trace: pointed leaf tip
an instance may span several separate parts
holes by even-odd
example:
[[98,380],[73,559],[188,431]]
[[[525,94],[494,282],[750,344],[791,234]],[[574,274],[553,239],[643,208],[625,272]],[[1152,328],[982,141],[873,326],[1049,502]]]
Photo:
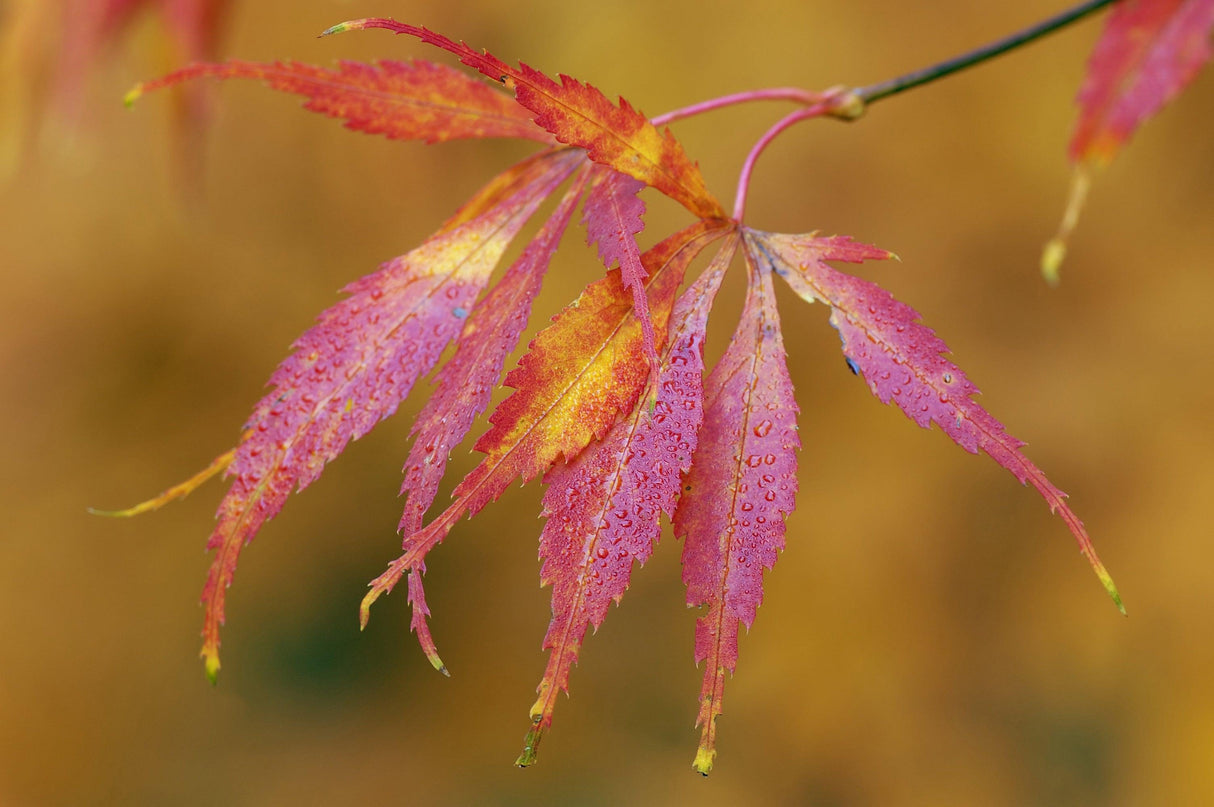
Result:
[[373,587],[364,597],[360,604],[359,619],[360,627],[360,631],[365,630],[369,620],[370,610],[371,606],[379,597],[381,590]]
[[318,35],[318,39],[335,34],[353,30],[359,30],[365,27],[366,19],[360,19],[340,23],[332,26]]
[[1096,570],[1097,575],[1105,589],[1112,599],[1123,616],[1128,616],[1127,612],[1118,590],[1111,576],[1102,565],[1097,565]]
[[204,469],[188,479],[167,489],[157,496],[128,508],[119,510],[103,510],[91,507],[87,509],[90,514],[115,518],[127,518],[156,510],[172,501],[185,497],[208,480],[227,469],[234,459],[236,449],[232,449],[216,458]]
[[1060,280],[1059,270],[1066,256],[1069,238],[1076,227],[1090,188],[1091,180],[1091,173],[1087,166],[1081,164],[1076,167],[1072,175],[1066,207],[1056,235],[1047,244],[1043,251],[1041,269],[1044,279],[1052,286],[1057,286]]
[[517,767],[524,768],[529,767],[537,762],[537,749],[543,734],[543,729],[541,721],[537,721],[526,735],[524,743],[524,748],[514,763]]

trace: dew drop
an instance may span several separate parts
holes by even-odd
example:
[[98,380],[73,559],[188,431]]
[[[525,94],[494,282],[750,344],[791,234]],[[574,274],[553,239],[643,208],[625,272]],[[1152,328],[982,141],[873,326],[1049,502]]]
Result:
[[746,458],[746,464],[752,468],[760,466],[762,463],[762,458],[758,455],[752,455]]
[[756,436],[760,437],[764,437],[769,434],[773,426],[772,422],[769,420],[763,420],[754,427],[753,431]]

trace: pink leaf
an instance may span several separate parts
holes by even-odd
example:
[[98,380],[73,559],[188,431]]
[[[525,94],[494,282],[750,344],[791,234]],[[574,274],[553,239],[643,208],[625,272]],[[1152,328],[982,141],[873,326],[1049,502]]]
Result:
[[1107,165],[1137,128],[1173,99],[1192,80],[1211,56],[1210,35],[1214,25],[1214,0],[1122,0],[1114,5],[1104,30],[1089,59],[1087,75],[1077,99],[1080,111],[1069,149],[1070,160],[1075,164],[1067,203],[1059,229],[1043,250],[1041,269],[1048,282],[1057,285],[1069,238],[1078,222],[1091,182],[1092,169]]
[[[531,306],[546,270],[584,190],[584,179],[572,187],[552,216],[497,285],[486,296],[466,325],[455,353],[435,379],[436,390],[412,427],[416,437],[406,463],[401,493],[408,496],[397,531],[408,537],[422,528],[423,515],[432,504],[445,471],[451,450],[463,440],[477,415],[486,409],[508,354],[514,349],[529,317]],[[446,673],[428,628],[421,564],[410,571],[408,600],[414,606],[411,627],[417,634],[423,650],[435,668]]]
[[979,391],[957,366],[944,357],[949,348],[931,330],[918,322],[919,314],[875,284],[834,270],[824,262],[828,260],[855,261],[888,257],[890,253],[839,237],[819,238],[809,235],[783,235],[747,230],[747,245],[757,254],[761,254],[803,299],[824,302],[832,308],[830,321],[842,338],[844,353],[853,369],[864,377],[874,395],[884,403],[894,402],[914,422],[925,429],[934,423],[956,443],[971,454],[981,450],[1025,484],[1031,484],[1069,528],[1110,596],[1125,613],[1114,583],[1097,556],[1084,527],[1065,502],[1065,495],[1019,450],[1025,443],[1006,433],[1002,424],[972,399]]
[[1214,24],[1214,0],[1120,0],[1110,12],[1105,28],[1090,57],[1086,79],[1078,95],[1080,114],[1070,146],[1072,161],[1092,160],[1100,164],[1106,164],[1140,124],[1155,114],[1190,82],[1211,56],[1210,34]]
[[538,205],[571,172],[577,156],[558,151],[533,158],[508,171],[514,178],[515,191],[465,223],[441,231],[421,246],[346,287],[349,297],[320,315],[318,323],[294,343],[295,352],[270,376],[273,389],[255,408],[227,474],[236,476],[219,509],[217,526],[207,544],[216,553],[202,594],[206,609],[203,652],[210,678],[218,672],[219,627],[223,624],[225,591],[231,582],[241,548],[280,510],[293,488],[303,489],[320,475],[325,465],[342,451],[350,440],[359,438],[395,410],[420,376],[431,369],[446,345],[462,329],[467,313],[507,246]]
[[706,383],[704,424],[674,519],[675,533],[684,538],[683,571],[688,605],[709,607],[696,623],[695,656],[697,663],[706,662],[697,725],[703,729],[694,768],[707,775],[715,756],[715,720],[720,714],[726,673],[736,670],[739,623],[751,627],[763,595],[763,573],[772,567],[784,546],[785,518],[793,510],[797,486],[795,453],[800,445],[796,430],[797,409],[788,372],[768,263],[757,261],[748,249],[749,286],[743,314],[729,346]]
[[407,536],[421,527],[423,515],[433,502],[451,451],[463,440],[477,415],[485,410],[500,376],[506,358],[514,348],[529,318],[531,307],[549,264],[585,187],[584,179],[570,189],[557,209],[518,259],[486,296],[464,327],[456,351],[435,378],[435,391],[411,430],[417,436],[405,465],[405,478],[401,491],[409,497],[397,530]]

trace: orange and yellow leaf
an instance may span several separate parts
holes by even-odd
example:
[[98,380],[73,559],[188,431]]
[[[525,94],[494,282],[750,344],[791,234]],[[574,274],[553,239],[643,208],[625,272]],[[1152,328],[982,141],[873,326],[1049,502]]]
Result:
[[707,189],[699,170],[668,130],[659,131],[647,118],[622,99],[615,105],[596,88],[561,74],[560,83],[523,63],[516,69],[485,52],[481,52],[422,27],[380,18],[369,18],[342,23],[327,30],[326,34],[380,27],[398,34],[407,34],[454,54],[465,64],[513,90],[519,103],[535,115],[534,121],[563,143],[586,149],[591,159],[634,177],[674,199],[700,218],[725,218],[724,208]]
[[[372,582],[361,606],[361,622],[365,626],[371,605],[380,595],[390,592],[405,571],[418,568],[430,550],[444,539],[461,515],[473,515],[496,498],[516,479],[527,481],[543,473],[559,461],[572,461],[592,440],[601,439],[622,413],[631,411],[649,377],[643,355],[642,330],[633,310],[632,295],[623,288],[619,270],[586,287],[579,299],[555,317],[552,324],[533,339],[528,352],[504,382],[517,391],[501,403],[490,418],[490,427],[474,447],[487,456],[454,490],[455,501],[426,527],[405,538],[403,554]],[[674,300],[688,263],[710,242],[724,235],[731,225],[720,221],[701,221],[686,228],[645,252],[648,300],[656,332],[664,335]]]

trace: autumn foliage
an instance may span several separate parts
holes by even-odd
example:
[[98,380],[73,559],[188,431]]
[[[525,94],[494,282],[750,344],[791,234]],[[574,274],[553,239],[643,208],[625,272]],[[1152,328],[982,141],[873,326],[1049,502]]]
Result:
[[[461,138],[522,138],[540,143],[538,152],[492,179],[423,244],[345,287],[346,297],[321,315],[270,377],[268,393],[256,404],[237,445],[196,477],[123,514],[156,508],[221,473],[231,481],[207,546],[214,555],[204,589],[203,660],[215,680],[226,598],[241,551],[296,491],[310,485],[346,446],[391,415],[453,345],[413,428],[414,442],[404,467],[401,553],[373,582],[360,610],[364,626],[375,601],[405,580],[413,628],[430,663],[446,673],[430,630],[424,586],[427,556],[465,516],[474,516],[517,481],[544,481],[541,583],[552,588],[552,619],[542,645],[549,653],[519,764],[531,765],[590,628],[598,627],[659,540],[663,513],[681,542],[687,604],[699,608],[693,659],[703,667],[696,770],[711,770],[725,682],[737,666],[739,629],[752,624],[763,597],[763,580],[786,545],[785,520],[797,504],[798,415],[774,291],[777,276],[801,298],[827,306],[848,367],[882,403],[893,403],[921,428],[934,425],[968,453],[983,453],[1035,490],[1062,520],[1119,608],[1120,596],[1065,496],[1021,450],[1023,444],[977,401],[978,390],[915,310],[875,284],[831,266],[888,259],[892,253],[845,237],[763,232],[744,222],[745,178],[762,148],[751,153],[732,215],[706,187],[698,168],[673,135],[627,103],[565,75],[555,79],[522,63],[517,67],[423,28],[380,18],[337,25],[326,33],[381,27],[447,51],[487,79],[427,61],[343,62],[331,69],[290,62],[197,63],[133,89],[127,100],[198,77],[257,79],[357,131],[431,143]],[[1157,110],[1209,57],[1212,0],[1127,0],[1114,8],[1085,83],[1072,157],[1081,164],[1106,162],[1139,122]],[[577,210],[606,271],[534,337],[514,369],[501,375],[525,328],[541,282]],[[726,271],[744,270],[748,291],[729,346],[714,368],[705,368],[703,348],[712,306]],[[499,383],[513,391],[490,413],[488,429],[474,442],[481,462],[455,487],[450,504],[427,521],[451,452],[463,442]],[[642,190],[649,187],[681,203],[694,220],[645,250]],[[806,92],[801,117],[858,115],[861,95]],[[498,271],[507,248],[550,197],[556,204],[515,261]]]

